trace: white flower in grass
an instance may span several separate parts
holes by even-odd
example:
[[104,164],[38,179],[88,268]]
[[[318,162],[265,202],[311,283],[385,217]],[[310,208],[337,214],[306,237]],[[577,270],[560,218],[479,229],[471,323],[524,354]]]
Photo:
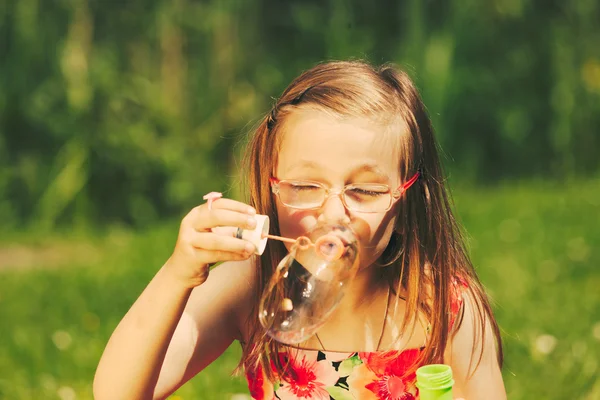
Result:
[[55,345],[58,349],[63,351],[67,349],[71,345],[72,341],[72,337],[69,333],[65,331],[60,330],[55,332],[52,336],[52,339]]
[[553,336],[548,334],[544,334],[537,337],[535,341],[535,346],[536,350],[542,354],[547,355],[551,353],[555,348],[557,343],[557,339]]
[[60,399],[63,400],[75,400],[77,397],[75,390],[73,388],[66,386],[62,386],[57,390],[57,394]]

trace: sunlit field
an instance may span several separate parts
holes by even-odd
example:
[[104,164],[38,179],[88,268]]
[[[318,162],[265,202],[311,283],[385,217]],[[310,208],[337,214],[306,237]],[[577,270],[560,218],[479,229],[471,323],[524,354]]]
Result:
[[[600,262],[600,182],[589,181],[566,186],[522,183],[492,188],[456,189],[455,198],[459,218],[466,227],[472,258],[491,296],[504,338],[505,356],[504,377],[510,399],[600,399],[600,274],[597,269]],[[95,368],[107,339],[119,320],[169,254],[176,238],[177,222],[138,232],[115,229],[105,232],[79,232],[61,233],[48,237],[34,232],[6,234],[0,239],[0,399],[92,399],[91,384]],[[234,343],[222,357],[172,397],[183,399],[214,399],[249,398],[243,377],[231,377],[240,355],[239,345]]]

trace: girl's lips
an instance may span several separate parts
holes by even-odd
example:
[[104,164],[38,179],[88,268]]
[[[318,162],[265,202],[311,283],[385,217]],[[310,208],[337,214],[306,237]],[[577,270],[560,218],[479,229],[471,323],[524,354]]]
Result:
[[350,247],[358,243],[358,238],[350,226],[337,223],[339,224],[327,224],[315,226],[302,235],[295,238],[295,240],[304,237],[309,238],[313,244],[321,237],[329,235],[334,236],[341,241],[344,247]]
[[346,246],[350,243],[349,242],[345,237],[344,232],[341,231],[336,229],[329,233],[328,235],[334,236],[342,242],[344,246]]

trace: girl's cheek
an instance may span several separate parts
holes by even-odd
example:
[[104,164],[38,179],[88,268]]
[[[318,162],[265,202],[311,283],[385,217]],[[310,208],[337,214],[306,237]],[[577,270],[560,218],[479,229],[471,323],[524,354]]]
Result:
[[356,219],[353,227],[358,238],[361,250],[363,259],[372,261],[381,255],[387,244],[393,230],[393,220],[389,220],[386,218],[365,218],[361,219]]
[[351,225],[359,241],[364,244],[369,244],[373,239],[373,234],[377,225],[377,221],[371,221],[371,220],[358,217],[354,217],[352,221]]
[[286,237],[295,238],[299,236],[304,235],[314,227],[316,223],[316,217],[313,212],[305,210],[296,210],[278,207],[278,219],[281,235]]

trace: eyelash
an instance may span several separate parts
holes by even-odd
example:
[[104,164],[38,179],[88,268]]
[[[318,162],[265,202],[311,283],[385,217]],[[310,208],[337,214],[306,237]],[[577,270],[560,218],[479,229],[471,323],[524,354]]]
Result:
[[358,194],[363,195],[373,196],[373,197],[386,194],[386,193],[369,190],[358,188],[353,188],[352,190],[357,192]]
[[[352,188],[351,190],[358,194],[358,195],[373,196],[373,197],[383,195],[387,193],[360,188]],[[292,185],[292,188],[296,191],[301,191],[316,190],[320,189],[320,187],[311,185]]]
[[321,189],[317,186],[309,185],[292,185],[292,188],[295,190],[300,190],[317,189]]

